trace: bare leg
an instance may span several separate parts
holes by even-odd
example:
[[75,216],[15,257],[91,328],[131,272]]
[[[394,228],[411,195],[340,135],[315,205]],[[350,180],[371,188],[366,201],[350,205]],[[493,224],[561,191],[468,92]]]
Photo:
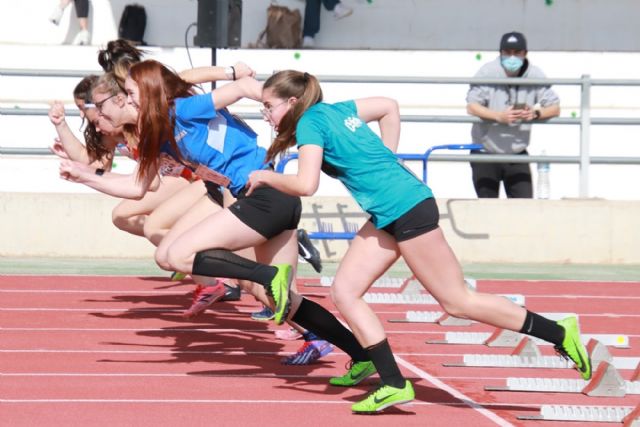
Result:
[[464,283],[463,273],[456,257],[446,241],[440,228],[432,231],[399,244],[402,255],[411,270],[427,291],[431,293],[447,313],[455,317],[466,318],[502,328],[518,331],[522,328],[526,315],[526,309],[517,305],[505,298],[497,295],[478,293],[469,290]]
[[151,212],[144,222],[144,235],[156,246],[158,246],[163,237],[167,234],[170,228],[191,208],[201,199],[206,196],[206,189],[202,181],[195,181],[178,190],[172,196],[165,200]]
[[157,191],[147,192],[141,200],[123,200],[115,207],[112,213],[112,221],[118,228],[129,233],[140,236],[144,236],[144,222],[147,216],[157,207],[163,202],[188,185],[187,181],[181,178],[164,177]]
[[384,329],[378,317],[364,300],[363,296],[373,283],[377,279],[399,258],[398,246],[391,236],[382,231],[376,230],[372,223],[367,222],[357,234],[339,266],[331,291],[332,298],[336,306],[347,322],[361,345],[365,348],[381,342],[385,339]]

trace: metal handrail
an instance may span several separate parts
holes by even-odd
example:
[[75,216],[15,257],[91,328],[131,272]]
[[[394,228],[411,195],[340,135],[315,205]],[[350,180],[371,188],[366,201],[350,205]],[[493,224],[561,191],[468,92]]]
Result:
[[[498,78],[433,77],[411,76],[379,76],[317,75],[318,80],[327,83],[355,83],[360,84],[381,83],[404,84],[457,84],[474,85],[478,84],[497,85],[517,85],[521,86],[538,85],[568,85],[579,86],[581,91],[580,113],[578,118],[556,118],[535,123],[580,125],[580,153],[579,158],[580,180],[579,197],[588,197],[589,166],[595,159],[590,156],[590,125],[640,125],[640,119],[630,118],[592,118],[590,108],[591,86],[640,86],[640,79],[593,79],[587,74],[578,79],[558,79]],[[82,77],[88,74],[100,73],[100,70],[79,71],[46,69],[42,70],[0,68],[0,76],[72,77]],[[458,123],[476,123],[482,121],[476,117],[462,116],[406,115],[400,119],[407,122]],[[43,115],[43,109],[18,109],[0,108],[0,115]],[[617,163],[617,158],[626,164],[637,164],[637,159],[610,157],[608,161]],[[496,155],[492,157],[492,161],[515,161],[516,156],[501,157]],[[242,118],[257,119],[262,117],[258,114],[243,114]],[[256,77],[262,81],[271,76],[262,74]],[[545,161],[553,162],[552,157],[548,157]],[[0,153],[8,149],[0,147]],[[476,160],[468,156],[466,160]]]

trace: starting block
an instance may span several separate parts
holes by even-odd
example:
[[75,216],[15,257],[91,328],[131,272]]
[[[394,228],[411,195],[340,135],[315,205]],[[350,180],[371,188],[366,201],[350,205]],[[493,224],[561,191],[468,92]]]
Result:
[[[443,363],[443,366],[452,367],[484,367],[499,368],[503,367],[518,368],[573,369],[573,362],[557,356],[542,356],[536,343],[526,336],[518,345],[510,355],[496,354],[464,354],[462,363]],[[596,340],[590,340],[587,347],[592,363],[592,368],[594,372],[602,361],[609,363],[619,370],[635,370],[630,381],[640,381],[640,357],[611,357],[607,348]]]
[[561,405],[543,405],[540,410],[540,415],[534,416],[527,415],[516,417],[520,420],[536,420],[559,421],[610,422],[624,423],[622,427],[640,427],[640,404],[636,408],[630,407],[583,406]]
[[582,393],[589,396],[606,397],[623,397],[628,394],[640,394],[640,382],[625,381],[613,366],[606,362],[602,362],[593,376],[590,381],[581,380],[550,378],[520,378],[514,377],[506,378],[506,387],[498,387],[486,386],[484,390],[491,391],[512,391],[535,392]]
[[[492,347],[516,347],[526,335],[509,330],[497,329],[492,333],[470,332],[445,332],[445,340],[429,340],[425,342],[428,344],[483,344]],[[586,345],[591,338],[599,341],[605,345],[618,348],[629,348],[629,339],[628,335],[616,334],[583,334],[582,337]],[[544,340],[531,337],[532,340],[539,345],[552,345]]]

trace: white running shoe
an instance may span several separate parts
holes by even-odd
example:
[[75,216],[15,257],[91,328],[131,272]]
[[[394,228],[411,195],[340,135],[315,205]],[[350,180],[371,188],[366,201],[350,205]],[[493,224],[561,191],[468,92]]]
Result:
[[315,42],[313,37],[308,36],[304,36],[306,37],[303,37],[302,47],[305,48],[312,48],[315,46]]
[[59,25],[63,15],[64,9],[57,5],[52,12],[49,18],[49,21],[53,23],[55,25]]
[[75,37],[72,43],[74,45],[89,45],[90,43],[90,35],[89,31],[85,30],[81,30]]
[[349,16],[353,13],[353,9],[350,8],[346,6],[341,3],[336,4],[336,5],[333,10],[333,14],[335,19],[341,19]]

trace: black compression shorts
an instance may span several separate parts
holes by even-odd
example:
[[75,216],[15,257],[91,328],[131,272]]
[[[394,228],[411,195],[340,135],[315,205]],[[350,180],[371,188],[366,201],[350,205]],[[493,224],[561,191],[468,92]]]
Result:
[[276,236],[286,230],[296,230],[300,220],[302,207],[300,198],[286,194],[267,186],[256,188],[251,195],[247,197],[244,190],[237,196],[237,201],[229,207],[230,211],[245,224],[268,239]]
[[396,241],[400,242],[413,238],[431,231],[438,227],[439,217],[439,211],[436,202],[434,198],[428,198],[419,203],[406,213],[396,220],[382,229],[395,237]]

